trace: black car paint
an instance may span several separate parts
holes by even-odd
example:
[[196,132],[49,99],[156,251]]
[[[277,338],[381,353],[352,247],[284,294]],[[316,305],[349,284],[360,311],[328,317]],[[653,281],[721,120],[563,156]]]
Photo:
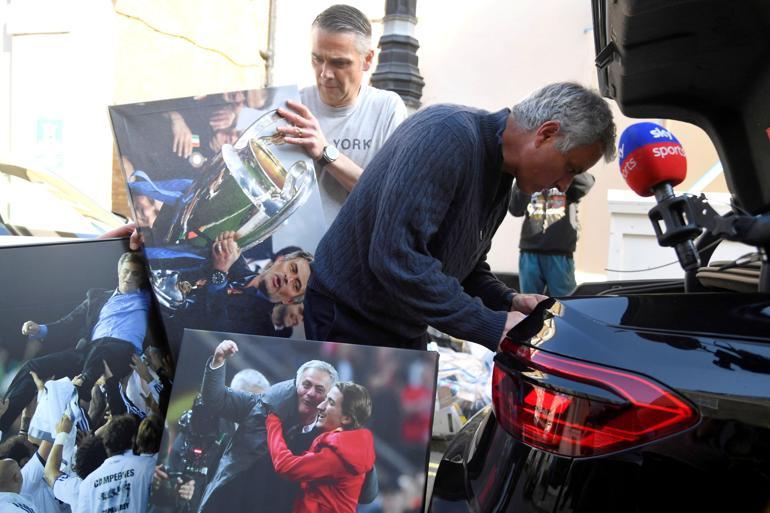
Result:
[[[696,404],[702,418],[696,427],[663,440],[605,457],[573,460],[530,448],[509,435],[497,423],[489,406],[474,417],[451,443],[438,469],[431,509],[436,513],[455,511],[493,512],[708,511],[765,511],[770,505],[770,294],[663,294],[647,296],[572,298],[546,302],[509,336],[515,341],[526,344],[535,342],[540,350],[619,369],[629,369],[665,384]],[[721,312],[709,317],[705,312]]]

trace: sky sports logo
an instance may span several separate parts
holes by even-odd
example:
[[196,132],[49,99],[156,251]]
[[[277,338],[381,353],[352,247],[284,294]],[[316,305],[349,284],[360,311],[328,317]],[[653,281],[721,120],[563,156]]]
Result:
[[675,156],[686,157],[684,150],[680,145],[676,144],[672,145],[653,147],[652,152],[654,157],[664,159],[670,156]]
[[684,178],[686,170],[686,154],[680,143],[672,132],[661,126],[650,122],[640,122],[632,125],[625,129],[620,138],[618,148],[620,173],[631,189],[641,196],[651,196],[653,192],[649,185],[652,180],[667,178],[674,185],[681,183]]
[[621,157],[621,162],[620,171],[623,178],[627,180],[629,173],[633,172],[640,164],[648,166],[651,164],[651,159],[660,159],[664,160],[670,157],[679,158],[686,158],[685,150],[677,143],[659,143],[654,145],[650,144],[641,146],[635,150],[625,158]]
[[650,135],[655,139],[666,138],[670,140],[675,140],[673,134],[669,131],[661,127],[656,127],[650,131]]
[[628,178],[628,174],[632,171],[637,167],[637,163],[633,157],[629,157],[624,163],[621,167],[620,171],[623,178],[626,179]]
[[[630,126],[622,133],[618,146],[618,155],[622,165],[623,161],[631,155],[633,155],[642,148],[647,148],[648,159],[654,148],[662,146],[678,146],[681,150],[681,145],[672,132],[661,126],[654,123],[646,122],[642,122]],[[685,156],[678,150],[661,150],[655,153],[655,157],[664,158],[675,154]]]
[[[664,158],[669,155],[677,153],[682,156],[685,156],[682,148],[677,141],[676,146],[672,146],[660,148],[657,147],[653,149],[653,152],[656,157]],[[675,141],[673,135],[667,130],[659,128],[656,128],[650,131],[651,136],[656,139],[667,137],[670,140]],[[618,148],[618,156],[621,162],[625,157],[625,144],[621,143]],[[679,150],[674,151],[675,147]]]

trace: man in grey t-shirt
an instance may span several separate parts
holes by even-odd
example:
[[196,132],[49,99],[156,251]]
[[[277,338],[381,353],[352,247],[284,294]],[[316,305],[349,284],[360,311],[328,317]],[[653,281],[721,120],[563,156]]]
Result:
[[371,44],[371,24],[363,13],[354,7],[336,4],[318,15],[313,23],[312,63],[317,85],[303,89],[300,93],[302,104],[291,101],[287,103],[290,110],[280,108],[278,113],[294,125],[278,129],[286,135],[286,142],[302,146],[317,163],[319,186],[326,220],[329,225],[336,216],[350,191],[357,182],[364,168],[398,125],[407,115],[405,104],[396,93],[375,88],[362,83],[364,74],[370,68],[374,54]]

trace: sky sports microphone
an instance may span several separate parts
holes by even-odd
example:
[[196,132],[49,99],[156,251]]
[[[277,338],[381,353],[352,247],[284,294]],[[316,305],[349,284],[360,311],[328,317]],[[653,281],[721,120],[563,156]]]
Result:
[[657,205],[650,210],[649,214],[660,245],[675,248],[678,258],[683,269],[687,271],[697,269],[701,263],[694,247],[693,240],[701,234],[701,229],[693,223],[694,215],[687,197],[674,195],[673,187],[681,183],[686,178],[686,155],[681,145],[671,132],[659,125],[649,122],[635,123],[625,129],[620,139],[618,152],[621,175],[632,190],[642,196],[655,196]]

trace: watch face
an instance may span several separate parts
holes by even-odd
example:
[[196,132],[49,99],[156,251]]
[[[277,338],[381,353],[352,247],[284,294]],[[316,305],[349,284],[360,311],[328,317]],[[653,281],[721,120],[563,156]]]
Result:
[[332,162],[339,157],[339,151],[335,146],[331,145],[327,145],[324,150],[324,156],[327,161]]
[[225,273],[221,271],[217,270],[215,270],[212,274],[211,276],[211,280],[213,284],[218,285],[225,283],[227,277]]

